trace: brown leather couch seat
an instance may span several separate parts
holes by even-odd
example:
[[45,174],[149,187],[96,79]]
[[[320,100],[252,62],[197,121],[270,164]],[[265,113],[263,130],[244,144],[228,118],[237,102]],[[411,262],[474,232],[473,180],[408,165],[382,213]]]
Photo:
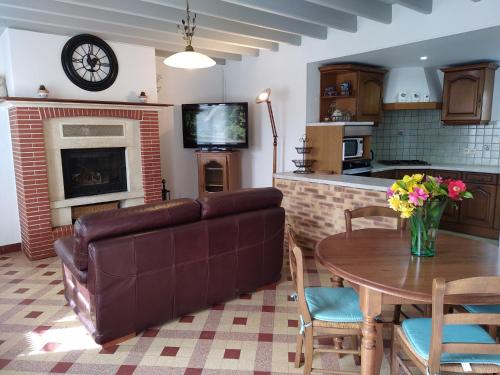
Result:
[[76,220],[74,236],[55,241],[55,251],[62,260],[66,299],[92,334],[97,343],[105,343],[236,297],[242,293],[248,293],[280,279],[283,257],[284,211],[281,207],[282,193],[275,188],[259,188],[226,193],[216,193],[198,200],[182,199],[86,215]]

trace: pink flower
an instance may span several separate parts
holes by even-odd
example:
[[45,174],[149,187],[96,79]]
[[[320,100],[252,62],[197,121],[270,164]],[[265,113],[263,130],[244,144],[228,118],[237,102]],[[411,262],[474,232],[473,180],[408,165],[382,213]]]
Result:
[[388,198],[392,197],[394,194],[394,193],[391,188],[392,187],[388,187],[386,194]]
[[423,200],[424,201],[430,196],[423,189],[416,187],[415,187],[408,197],[409,201],[416,206],[419,206],[423,204]]
[[435,180],[437,184],[442,184],[444,181],[443,177],[439,176],[435,177]]
[[460,194],[465,192],[466,190],[466,185],[460,180],[453,180],[449,182],[448,187],[448,196],[453,200],[459,200],[460,198]]

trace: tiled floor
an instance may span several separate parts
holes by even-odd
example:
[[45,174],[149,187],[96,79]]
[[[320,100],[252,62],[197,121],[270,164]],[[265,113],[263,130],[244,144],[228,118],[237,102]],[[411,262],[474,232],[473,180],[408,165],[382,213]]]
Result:
[[[240,298],[150,329],[139,336],[106,350],[94,343],[65,301],[63,295],[59,260],[55,258],[30,263],[19,253],[7,255],[0,255],[0,374],[45,374],[49,373],[142,375],[169,374],[260,375],[302,373],[302,369],[295,369],[293,365],[296,333],[298,324],[295,303],[287,297],[292,292],[287,269],[283,271],[283,280],[275,287],[265,288],[251,295],[242,295]],[[330,285],[330,275],[308,255],[306,261],[308,285]],[[351,355],[338,360],[331,354],[315,356],[315,366],[353,369],[354,365]],[[388,373],[387,361],[383,361],[383,372]]]

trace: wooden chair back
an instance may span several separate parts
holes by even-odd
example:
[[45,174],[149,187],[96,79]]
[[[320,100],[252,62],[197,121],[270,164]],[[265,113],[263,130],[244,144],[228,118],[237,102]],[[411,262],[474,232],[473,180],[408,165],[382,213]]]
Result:
[[294,231],[290,225],[288,225],[288,246],[289,258],[290,270],[294,292],[297,293],[297,278],[296,273],[297,269],[296,265],[295,258],[293,255],[293,250],[297,245],[296,236]]
[[500,325],[500,314],[482,313],[461,313],[445,314],[444,304],[452,302],[454,304],[466,305],[500,303],[500,276],[491,276],[489,277],[477,277],[457,280],[446,283],[444,279],[440,278],[434,279],[433,284],[432,309],[432,329],[430,353],[429,357],[428,366],[430,374],[435,374],[439,373],[441,352],[456,353],[481,354],[495,354],[500,355],[500,344],[443,343],[443,326],[460,324],[465,325],[469,324],[490,325]]
[[299,313],[302,317],[304,323],[307,324],[311,322],[311,318],[310,313],[308,309],[305,297],[304,274],[303,255],[302,251],[296,244],[293,231],[289,230],[289,241],[290,241],[290,236],[293,242],[290,242],[291,249],[289,254],[290,260],[290,269],[294,286],[295,291],[297,295],[297,299],[299,311]]
[[360,218],[375,217],[388,217],[397,219],[397,229],[403,231],[406,229],[406,219],[402,219],[399,214],[395,211],[388,207],[374,206],[369,206],[351,210],[344,210],[346,226],[346,232],[351,233],[352,231],[352,219]]

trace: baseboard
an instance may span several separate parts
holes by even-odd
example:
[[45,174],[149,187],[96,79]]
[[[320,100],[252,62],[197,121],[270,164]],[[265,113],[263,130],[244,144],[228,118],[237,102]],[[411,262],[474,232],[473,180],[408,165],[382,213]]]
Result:
[[0,254],[4,254],[16,252],[21,251],[21,243],[13,243],[15,244],[1,245],[0,246]]

